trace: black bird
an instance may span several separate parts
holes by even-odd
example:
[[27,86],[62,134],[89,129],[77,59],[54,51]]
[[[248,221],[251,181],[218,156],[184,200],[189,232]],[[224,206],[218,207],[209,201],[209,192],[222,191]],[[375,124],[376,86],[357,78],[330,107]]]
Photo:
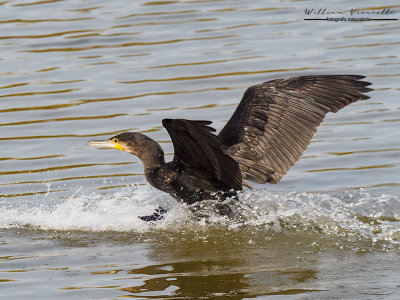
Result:
[[142,134],[133,132],[124,132],[104,141],[90,141],[87,145],[111,147],[136,155],[143,162],[146,179],[152,186],[169,194],[180,202],[190,204],[207,199],[222,200],[236,195],[236,191],[242,190],[243,186],[251,187],[246,180],[258,183],[278,183],[287,172],[296,162],[310,143],[318,127],[328,112],[335,112],[352,103],[370,98],[363,94],[372,90],[369,82],[361,81],[364,77],[359,75],[315,75],[273,80],[249,87],[245,92],[241,101],[230,119],[218,135],[214,135],[215,129],[209,126],[213,122],[207,121],[196,121],[181,119],[164,119],[162,123],[171,137],[175,151],[173,161],[165,163],[163,150],[157,142]]

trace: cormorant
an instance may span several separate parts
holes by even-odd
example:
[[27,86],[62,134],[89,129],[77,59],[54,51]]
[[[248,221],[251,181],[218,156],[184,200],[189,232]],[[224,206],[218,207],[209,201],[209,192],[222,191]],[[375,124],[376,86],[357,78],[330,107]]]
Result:
[[236,195],[236,191],[242,190],[243,186],[251,187],[246,180],[258,183],[278,183],[299,158],[310,143],[318,127],[328,112],[335,112],[352,103],[370,98],[363,94],[372,90],[369,82],[361,81],[364,77],[359,75],[315,75],[273,80],[249,87],[245,92],[241,101],[228,122],[218,135],[214,134],[215,129],[209,126],[213,122],[178,119],[163,119],[162,123],[171,137],[175,152],[172,162],[165,163],[163,150],[157,142],[140,133],[124,132],[104,141],[90,141],[87,145],[110,147],[131,153],[140,158],[144,166],[144,173],[148,182],[154,187],[167,193],[179,201],[190,204],[207,199],[222,200]]

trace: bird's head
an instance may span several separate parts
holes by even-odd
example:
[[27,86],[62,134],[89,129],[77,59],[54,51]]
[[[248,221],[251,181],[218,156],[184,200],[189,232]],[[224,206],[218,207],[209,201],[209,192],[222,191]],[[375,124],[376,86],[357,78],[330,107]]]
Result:
[[97,146],[113,148],[124,151],[128,152],[137,156],[139,154],[138,150],[142,145],[144,140],[149,139],[145,136],[139,133],[131,132],[125,132],[114,136],[107,140],[97,140],[89,141],[88,144],[90,146]]
[[127,152],[137,156],[142,160],[150,160],[152,158],[157,159],[163,162],[164,154],[162,149],[158,143],[150,138],[140,133],[132,132],[125,132],[114,136],[107,140],[97,140],[89,141],[88,144],[90,146],[97,146],[113,148]]

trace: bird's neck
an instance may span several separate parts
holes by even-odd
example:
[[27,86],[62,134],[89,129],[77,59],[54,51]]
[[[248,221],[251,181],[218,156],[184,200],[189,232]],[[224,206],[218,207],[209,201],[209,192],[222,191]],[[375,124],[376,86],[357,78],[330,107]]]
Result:
[[145,173],[149,172],[150,170],[157,169],[164,165],[165,163],[164,157],[164,153],[160,145],[155,141],[149,138],[148,139],[146,143],[143,147],[140,147],[141,151],[138,153],[133,153],[136,155],[140,158],[143,164]]
[[157,169],[164,165],[165,163],[164,157],[164,153],[159,153],[156,155],[145,155],[141,157],[141,158],[144,168],[145,173],[149,172],[150,170]]

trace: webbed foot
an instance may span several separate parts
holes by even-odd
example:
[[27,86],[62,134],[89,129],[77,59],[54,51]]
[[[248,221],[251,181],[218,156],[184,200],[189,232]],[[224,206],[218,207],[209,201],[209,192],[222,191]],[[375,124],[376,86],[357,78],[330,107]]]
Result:
[[163,219],[164,217],[163,215],[168,211],[162,208],[163,207],[158,207],[152,215],[144,216],[139,216],[139,219],[146,221],[157,221]]

